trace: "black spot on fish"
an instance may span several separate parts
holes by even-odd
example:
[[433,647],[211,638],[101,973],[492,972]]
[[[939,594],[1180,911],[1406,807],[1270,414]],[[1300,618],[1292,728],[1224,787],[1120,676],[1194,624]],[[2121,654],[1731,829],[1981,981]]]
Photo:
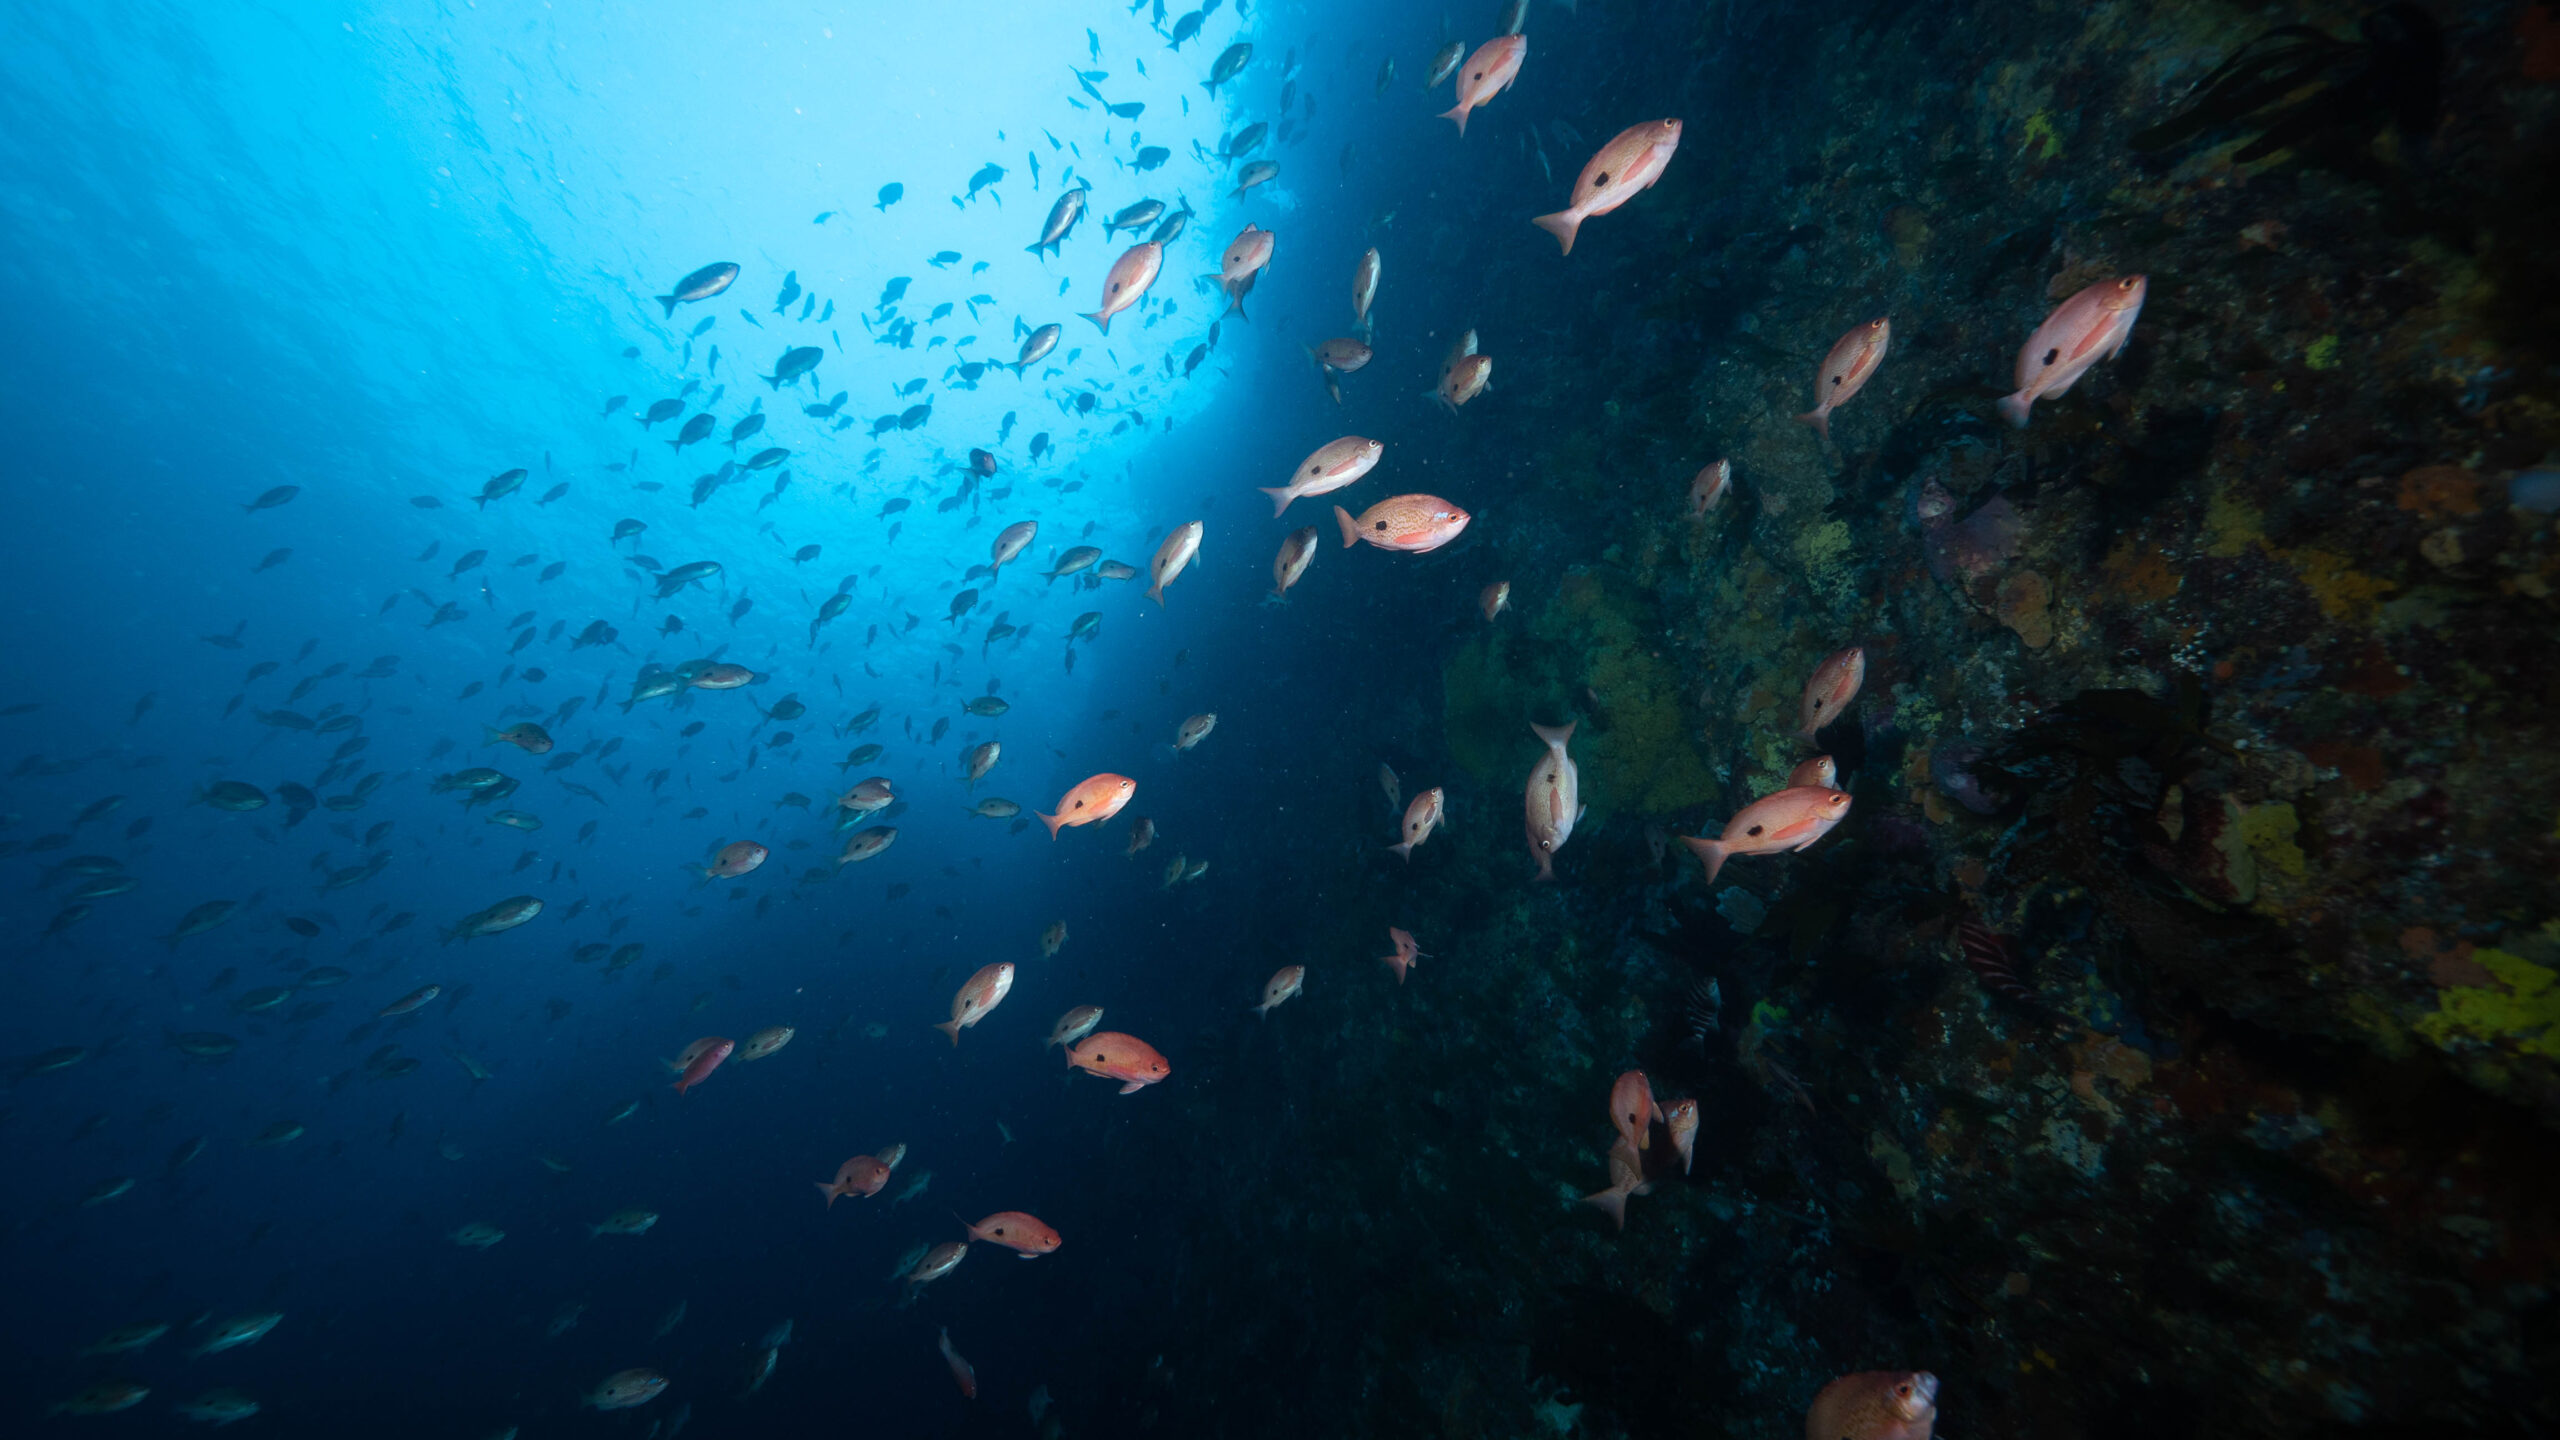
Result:
[[1609,183],[1611,178],[1607,172],[1602,172],[1595,177],[1595,188],[1605,187]]
[[1748,836],[1756,838],[1762,834],[1765,827],[1761,826],[1753,826],[1746,832]]
[[2055,363],[2059,355],[2059,350],[2057,348],[2048,351],[2040,363],[2045,366],[2049,366]]

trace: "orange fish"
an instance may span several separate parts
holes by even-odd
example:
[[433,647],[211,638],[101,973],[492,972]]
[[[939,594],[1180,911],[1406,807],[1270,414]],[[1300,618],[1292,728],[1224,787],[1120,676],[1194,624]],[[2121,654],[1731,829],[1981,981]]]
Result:
[[728,1058],[734,1049],[734,1042],[726,1037],[713,1036],[698,1040],[686,1050],[679,1077],[672,1086],[680,1095],[700,1084]]
[[1302,993],[1305,968],[1302,964],[1281,968],[1266,983],[1261,1004],[1255,1007],[1258,1015],[1267,1015],[1269,1010]]
[[1346,549],[1364,540],[1380,548],[1410,553],[1430,552],[1452,541],[1464,530],[1472,517],[1464,510],[1439,497],[1423,494],[1406,494],[1383,499],[1356,518],[1340,506],[1333,507]]
[[973,1367],[952,1346],[946,1326],[940,1332],[939,1347],[964,1398],[975,1400],[977,1393],[977,1384]]
[[972,1241],[983,1241],[1014,1250],[1027,1260],[1056,1251],[1062,1240],[1055,1230],[1034,1216],[1017,1210],[991,1214],[975,1224],[965,1227]]
[[1258,274],[1269,266],[1275,245],[1274,233],[1249,223],[1223,253],[1219,279],[1222,290],[1230,297],[1230,312],[1243,316],[1243,300]]
[[1705,867],[1707,880],[1712,883],[1726,860],[1736,855],[1753,855],[1808,849],[1848,815],[1852,801],[1848,793],[1820,787],[1787,788],[1752,803],[1731,820],[1719,840],[1680,837]]
[[1681,1159],[1683,1174],[1689,1173],[1692,1167],[1696,1132],[1698,1127],[1698,1107],[1696,1099],[1681,1099],[1664,1108],[1664,1117],[1674,1149]]
[[1275,520],[1295,499],[1335,492],[1359,481],[1375,467],[1383,453],[1383,443],[1352,434],[1329,442],[1300,462],[1285,487],[1257,487],[1275,502]]
[[815,1182],[831,1207],[836,1199],[846,1197],[867,1198],[876,1194],[885,1186],[894,1169],[894,1162],[865,1154],[850,1158],[841,1165],[833,1182]]
[[2016,428],[2028,425],[2030,407],[2037,399],[2064,395],[2094,364],[2121,353],[2130,337],[2147,291],[2147,277],[2139,275],[2090,285],[2064,302],[2035,330],[2019,354],[2015,374],[2018,390],[1998,402],[1998,412]]
[[1183,571],[1196,555],[1200,546],[1204,528],[1203,522],[1196,520],[1176,527],[1162,543],[1150,563],[1150,573],[1154,584],[1144,593],[1162,607],[1164,603],[1164,591]]
[[1631,1070],[1620,1075],[1613,1085],[1610,1101],[1611,1118],[1623,1141],[1640,1151],[1649,1148],[1650,1124],[1663,1120],[1663,1113],[1651,1090],[1648,1077],[1640,1070]]
[[1532,729],[1548,749],[1533,768],[1525,789],[1525,821],[1529,848],[1538,866],[1537,881],[1553,881],[1552,856],[1565,845],[1585,808],[1579,800],[1578,768],[1567,749],[1578,721],[1557,729],[1532,723]]
[[1062,795],[1057,814],[1034,813],[1049,829],[1054,842],[1061,828],[1105,822],[1119,812],[1134,795],[1134,781],[1125,776],[1104,772],[1082,781]]
[[932,1247],[907,1274],[904,1281],[912,1288],[931,1283],[949,1274],[964,1259],[969,1247],[967,1242],[943,1242]]
[[1510,582],[1506,580],[1491,583],[1484,588],[1479,597],[1479,606],[1487,621],[1491,622],[1500,614],[1509,608]]
[[1587,219],[1612,212],[1658,181],[1681,139],[1682,121],[1672,117],[1631,126],[1606,143],[1580,171],[1565,211],[1534,217],[1531,223],[1558,237],[1563,254],[1570,255],[1580,224]]
[[1016,968],[1011,962],[998,962],[983,967],[973,974],[955,994],[951,1008],[952,1019],[934,1027],[946,1033],[956,1048],[960,1029],[974,1026],[1001,1003],[1012,986]]
[[1318,546],[1319,530],[1315,527],[1305,527],[1293,532],[1283,540],[1274,560],[1273,569],[1275,583],[1274,598],[1284,599],[1289,589],[1301,579],[1311,564]]
[[991,575],[1017,556],[1032,543],[1038,532],[1038,522],[1025,520],[1006,526],[998,535],[992,545]]
[[1373,357],[1374,353],[1370,346],[1358,340],[1345,337],[1337,337],[1320,343],[1306,352],[1318,365],[1326,370],[1340,374],[1352,373],[1364,367]]
[[1800,726],[1795,736],[1808,744],[1817,744],[1817,731],[1836,720],[1861,689],[1865,672],[1865,659],[1862,647],[1853,646],[1830,655],[1821,662],[1807,684],[1800,706]]
[[1731,472],[1729,459],[1720,459],[1701,469],[1694,478],[1689,493],[1692,519],[1701,519],[1719,506],[1729,489]]
[[694,867],[705,880],[736,878],[757,869],[768,857],[768,848],[753,841],[738,841],[722,847],[708,866]]
[[1836,789],[1836,765],[1832,757],[1826,754],[1813,757],[1797,765],[1791,772],[1787,782],[1787,788],[1812,787]]
[[1931,1372],[1863,1372],[1836,1378],[1818,1393],[1806,1416],[1806,1440],[1931,1440],[1936,1410],[1937,1379]]
[[1651,1186],[1644,1180],[1641,1157],[1623,1137],[1610,1148],[1608,1160],[1612,1184],[1609,1188],[1582,1197],[1582,1202],[1596,1206],[1607,1213],[1621,1231],[1625,1226],[1626,1201],[1630,1196],[1648,1194]]
[[1381,260],[1379,251],[1373,247],[1367,249],[1355,266],[1352,296],[1356,323],[1365,338],[1373,333],[1370,314],[1381,275]]
[[1090,1005],[1076,1007],[1064,1013],[1056,1023],[1044,1047],[1061,1045],[1070,1047],[1093,1031],[1098,1025],[1104,1013],[1103,1007]]
[[1491,357],[1471,350],[1466,354],[1452,357],[1444,367],[1438,385],[1430,395],[1453,414],[1468,401],[1489,390],[1493,362]]
[[1162,246],[1153,242],[1145,242],[1132,247],[1115,262],[1108,274],[1101,309],[1086,315],[1107,335],[1112,317],[1135,305],[1156,279],[1162,263]]
[[1128,1094],[1169,1077],[1170,1067],[1164,1057],[1143,1041],[1119,1032],[1096,1032],[1067,1051],[1067,1064],[1091,1075],[1124,1082],[1119,1093]]
[[1462,138],[1470,111],[1481,107],[1514,83],[1525,57],[1527,43],[1524,35],[1503,35],[1490,40],[1476,50],[1461,66],[1456,80],[1457,106],[1439,117],[1454,121]]
[[840,808],[857,813],[868,813],[884,808],[896,799],[893,782],[886,777],[874,776],[859,782],[837,799],[837,804]]
[[1878,318],[1845,334],[1834,345],[1817,374],[1817,404],[1813,410],[1793,418],[1816,429],[1824,440],[1829,440],[1828,421],[1831,411],[1855,396],[1884,359],[1890,342],[1890,318]]
[[1390,927],[1389,932],[1396,954],[1381,958],[1381,962],[1395,971],[1400,986],[1419,958],[1429,958],[1426,952],[1419,951],[1417,941],[1410,933],[1400,928]]
[[1388,848],[1409,862],[1412,849],[1425,842],[1444,816],[1445,794],[1441,787],[1434,787],[1416,795],[1408,807],[1402,821],[1403,841]]

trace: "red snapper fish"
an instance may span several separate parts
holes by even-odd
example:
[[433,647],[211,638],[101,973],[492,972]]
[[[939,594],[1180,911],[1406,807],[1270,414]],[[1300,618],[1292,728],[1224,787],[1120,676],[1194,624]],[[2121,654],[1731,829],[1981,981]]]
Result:
[[1582,1197],[1582,1203],[1591,1204],[1604,1211],[1621,1231],[1625,1228],[1626,1201],[1630,1196],[1650,1193],[1650,1184],[1644,1180],[1641,1156],[1623,1137],[1613,1144],[1607,1156],[1612,1183],[1608,1188]]
[[1067,1052],[1067,1064],[1094,1076],[1123,1082],[1119,1094],[1127,1095],[1168,1078],[1171,1068],[1163,1056],[1144,1042],[1121,1032],[1095,1032]]
[[1702,519],[1718,507],[1730,488],[1731,470],[1730,460],[1721,458],[1699,471],[1693,479],[1689,494],[1691,519]]
[[1380,959],[1385,964],[1395,972],[1400,986],[1419,958],[1429,958],[1426,952],[1421,952],[1414,936],[1401,928],[1389,927],[1389,934],[1396,953]]
[[2018,390],[1998,402],[1999,413],[2018,429],[2027,427],[2031,405],[2040,398],[2060,398],[2097,362],[2119,355],[2128,342],[2146,295],[2147,277],[2139,275],[2092,284],[2065,301],[2033,332],[2018,356],[2015,375]]
[[672,1087],[681,1095],[700,1084],[730,1056],[734,1049],[734,1042],[726,1037],[711,1036],[697,1040],[684,1051],[675,1066],[681,1072]]
[[1145,242],[1132,247],[1115,262],[1107,276],[1101,309],[1086,315],[1107,336],[1112,317],[1136,305],[1157,277],[1162,264],[1162,246],[1153,242]]
[[743,876],[761,866],[768,857],[769,851],[764,845],[750,841],[738,841],[722,847],[708,866],[695,867],[705,881]]
[[1649,1148],[1650,1125],[1663,1120],[1663,1113],[1650,1088],[1649,1079],[1642,1070],[1631,1070],[1621,1074],[1613,1084],[1610,1100],[1611,1118],[1623,1142],[1640,1151]]
[[966,1228],[971,1240],[990,1243],[1016,1251],[1025,1260],[1056,1251],[1062,1242],[1057,1231],[1036,1217],[1022,1211],[997,1212]]
[[1853,646],[1834,653],[1821,662],[1808,682],[1800,704],[1800,724],[1795,736],[1809,744],[1817,744],[1817,731],[1836,720],[1862,687],[1865,671],[1865,658],[1862,647]]
[[1293,965],[1281,968],[1266,983],[1261,1004],[1255,1007],[1258,1016],[1266,1016],[1269,1010],[1303,993],[1304,965]]
[[1274,559],[1273,570],[1275,584],[1274,599],[1285,600],[1288,592],[1306,573],[1318,548],[1319,530],[1315,527],[1304,527],[1285,537]]
[[1828,354],[1817,374],[1817,404],[1813,410],[1792,418],[1814,428],[1825,441],[1829,440],[1828,422],[1831,411],[1857,394],[1881,363],[1890,344],[1890,318],[1880,317],[1841,336]]
[[1105,822],[1119,812],[1134,795],[1134,780],[1106,771],[1082,781],[1062,795],[1056,815],[1033,812],[1048,827],[1054,841],[1062,828]]
[[998,962],[983,967],[973,974],[957,991],[952,1002],[951,1019],[933,1027],[946,1033],[955,1047],[959,1042],[959,1030],[975,1025],[1000,1004],[1012,987],[1016,968],[1011,962]]
[[1680,1156],[1683,1173],[1687,1175],[1692,1169],[1696,1132],[1699,1124],[1698,1103],[1695,1099],[1681,1099],[1664,1108],[1664,1120],[1676,1153]]
[[1558,728],[1532,724],[1533,730],[1548,749],[1533,768],[1525,789],[1526,832],[1530,851],[1538,865],[1537,880],[1553,882],[1552,857],[1568,840],[1585,807],[1579,802],[1578,768],[1566,749],[1578,722]]
[[1365,338],[1373,333],[1371,311],[1381,274],[1381,260],[1379,251],[1372,247],[1365,251],[1355,267],[1352,296],[1354,308],[1355,322]]
[[1275,502],[1275,520],[1296,500],[1341,490],[1365,477],[1377,464],[1384,450],[1381,442],[1352,434],[1327,443],[1301,461],[1285,487],[1257,487]]
[[[879,1193],[893,1173],[897,1159],[864,1154],[853,1157],[842,1163],[833,1182],[815,1182],[831,1209],[835,1199],[849,1197],[867,1198]],[[903,1157],[903,1146],[894,1148],[896,1157]]]
[[1487,41],[1465,60],[1457,75],[1457,105],[1440,117],[1454,121],[1462,138],[1470,112],[1483,106],[1515,82],[1526,55],[1527,42],[1524,35],[1503,35]]
[[1836,764],[1832,756],[1826,754],[1816,756],[1800,763],[1791,771],[1786,788],[1815,787],[1838,790]]
[[1179,525],[1167,536],[1150,562],[1150,572],[1153,583],[1145,593],[1161,607],[1165,604],[1164,591],[1197,555],[1204,530],[1204,522],[1197,520]]
[[1336,505],[1333,509],[1346,549],[1364,540],[1380,548],[1410,553],[1433,551],[1458,537],[1472,518],[1466,511],[1439,497],[1421,494],[1407,494],[1382,500],[1355,519],[1345,508]]
[[1581,222],[1614,211],[1659,180],[1680,141],[1683,123],[1674,117],[1631,126],[1610,140],[1586,164],[1576,181],[1566,210],[1533,218],[1532,223],[1558,237],[1563,254],[1570,255]]
[[1844,791],[1809,786],[1785,789],[1753,802],[1730,821],[1719,839],[1680,837],[1705,867],[1707,880],[1712,883],[1726,860],[1737,855],[1755,855],[1805,850],[1837,826],[1849,813],[1853,798]]
[[1508,580],[1492,582],[1480,592],[1479,607],[1488,623],[1509,608],[1511,585]]
[[1444,816],[1445,794],[1442,788],[1434,787],[1416,795],[1408,806],[1402,821],[1402,842],[1390,847],[1391,851],[1409,862],[1412,850],[1425,842]]
[[1931,1440],[1936,1410],[1937,1379],[1931,1372],[1864,1372],[1842,1376],[1823,1387],[1806,1413],[1806,1440]]
[[977,1395],[977,1384],[974,1369],[953,1347],[946,1327],[940,1330],[939,1347],[964,1398],[974,1400]]
[[1230,298],[1230,311],[1244,317],[1243,300],[1259,273],[1268,267],[1275,248],[1275,235],[1249,222],[1223,254],[1219,279],[1221,288]]

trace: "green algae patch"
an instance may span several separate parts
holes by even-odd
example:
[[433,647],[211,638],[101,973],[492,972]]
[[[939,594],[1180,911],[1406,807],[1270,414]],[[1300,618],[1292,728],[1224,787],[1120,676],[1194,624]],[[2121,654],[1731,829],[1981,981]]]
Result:
[[2466,1042],[2494,1045],[2509,1041],[2521,1053],[2560,1061],[2560,972],[2501,949],[2480,949],[2470,957],[2501,983],[2493,986],[2451,986],[2438,992],[2438,1012],[2421,1018],[2413,1028],[2421,1036],[2447,1051],[2462,1048]]
[[2306,858],[2296,839],[2300,831],[2300,820],[2293,806],[2282,801],[2251,806],[2239,816],[2239,835],[2262,864],[2290,877],[2303,877],[2307,870]]
[[1568,574],[1552,599],[1531,616],[1524,634],[1489,631],[1459,649],[1443,671],[1443,729],[1455,760],[1488,787],[1520,783],[1537,756],[1531,723],[1578,723],[1570,750],[1580,768],[1583,799],[1594,823],[1614,812],[1660,814],[1705,803],[1716,791],[1714,776],[1697,752],[1680,697],[1678,668],[1658,651],[1664,628],[1641,589],[1612,574],[1582,569]]

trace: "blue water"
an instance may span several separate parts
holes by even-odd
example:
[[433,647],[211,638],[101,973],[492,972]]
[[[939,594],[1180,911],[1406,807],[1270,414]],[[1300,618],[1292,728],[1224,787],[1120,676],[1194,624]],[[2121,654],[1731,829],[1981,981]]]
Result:
[[[1371,74],[1394,52],[1404,119],[1439,20],[1221,8],[1175,53],[1143,9],[967,2],[927,6],[487,4],[14,7],[0,90],[12,632],[1,737],[10,998],[0,1013],[8,1293],[0,1393],[7,1428],[187,1427],[170,1406],[230,1386],[263,1406],[241,1433],[641,1433],[641,1419],[578,1416],[577,1398],[614,1370],[655,1368],[698,1433],[833,1433],[852,1405],[881,1433],[1021,1430],[1040,1384],[1070,1424],[1131,1400],[1169,1323],[1151,1304],[1212,1210],[1200,1093],[1248,1086],[1246,1010],[1308,905],[1257,829],[1293,807],[1376,805],[1368,752],[1344,758],[1322,700],[1417,593],[1470,595],[1484,577],[1328,549],[1294,602],[1267,606],[1271,549],[1321,502],[1274,526],[1254,489],[1346,429],[1419,441],[1442,418],[1420,397],[1454,314],[1424,313],[1419,147],[1445,126],[1375,136]],[[1104,214],[1147,196],[1197,207],[1148,302],[1102,335],[1083,318],[1124,245],[1089,215],[1055,259],[1024,253],[1071,169]],[[1039,1047],[1054,1017],[1083,1002],[1172,1059],[1171,1082],[1125,1099]],[[1097,770],[1130,774],[1161,838],[1127,858],[1129,819],[1060,836],[965,813],[988,794],[1038,809]],[[1039,1213],[1067,1241],[1028,1264],[987,1247],[908,1307],[892,1274],[902,1255],[1008,1207]],[[1367,243],[1389,246],[1377,363],[1338,412],[1299,346],[1348,329],[1351,264]],[[1076,542],[1142,569],[1167,528],[1199,518],[1207,540],[1161,610],[1132,582],[1048,583],[1037,573]],[[788,462],[691,496],[731,452],[633,416],[685,388],[722,434],[759,406]],[[1282,232],[1275,265],[1202,365],[1180,373],[1223,303],[1193,282],[1247,219]],[[837,873],[831,797],[867,772],[900,788],[894,849]],[[791,1046],[677,1097],[661,1062],[695,1038],[796,1026]],[[1278,182],[1239,198],[1208,149],[1297,93]],[[620,707],[641,668],[713,656],[753,666],[762,684]],[[931,1029],[973,968],[1019,962],[1011,998],[955,1048]],[[887,1193],[823,1209],[810,1184],[896,1140],[910,1148]],[[960,623],[944,616],[1000,527],[1031,518],[1040,537]],[[356,799],[300,817],[191,803],[222,780]],[[954,363],[1014,358],[1017,320],[1068,327],[1047,363],[965,385]],[[114,1421],[44,1417],[50,1403],[119,1379],[153,1393]],[[256,1345],[191,1359],[205,1320],[272,1309],[285,1319]],[[664,318],[652,295],[713,260],[742,267],[729,292]],[[440,931],[513,894],[547,906],[521,929],[450,945]],[[522,782],[502,806],[466,809],[433,780],[479,764]],[[633,554],[722,565],[719,578],[661,602]],[[137,883],[66,917],[81,856],[108,857]],[[687,869],[736,838],[772,847],[756,873],[707,885]],[[146,1320],[177,1327],[138,1355],[81,1358],[95,1337]],[[934,1348],[939,1327],[978,1365],[981,1406],[964,1408]],[[483,726],[549,722],[552,757],[481,745]],[[796,1330],[762,1392],[742,1399],[760,1336],[786,1318]],[[815,392],[756,378],[801,344],[823,348]],[[1200,83],[1221,47],[1253,42],[1250,67],[1212,102]],[[590,1238],[587,1226],[632,1206],[663,1214],[647,1236]],[[240,902],[224,925],[169,944],[181,915],[214,899]],[[594,942],[647,947],[618,974],[571,957]],[[973,445],[1003,468],[947,514]],[[972,796],[960,757],[992,737],[1005,755]],[[871,438],[871,420],[930,398],[925,425]],[[809,642],[816,607],[850,577],[853,607]],[[1212,740],[1176,758],[1175,725],[1216,711]],[[775,312],[787,275],[833,317]],[[172,1035],[234,1036],[228,1057],[191,1057]],[[1211,869],[1168,893],[1162,867],[1178,853]],[[374,1012],[428,983],[443,994],[413,1015]],[[475,1221],[507,1232],[487,1251],[445,1238]],[[481,507],[482,484],[521,466],[524,488]],[[1071,68],[1142,118],[1092,109]],[[992,721],[960,709],[992,686],[1013,709]],[[1152,175],[1125,166],[1138,142],[1174,152]],[[850,429],[802,412],[841,390]],[[914,349],[875,343],[896,319],[916,321]],[[260,1014],[238,1004],[267,985],[296,992]],[[540,817],[530,834],[488,822],[496,807]],[[955,205],[986,162],[1005,178]],[[276,711],[353,728],[281,728]],[[572,648],[595,620],[619,642]]]

